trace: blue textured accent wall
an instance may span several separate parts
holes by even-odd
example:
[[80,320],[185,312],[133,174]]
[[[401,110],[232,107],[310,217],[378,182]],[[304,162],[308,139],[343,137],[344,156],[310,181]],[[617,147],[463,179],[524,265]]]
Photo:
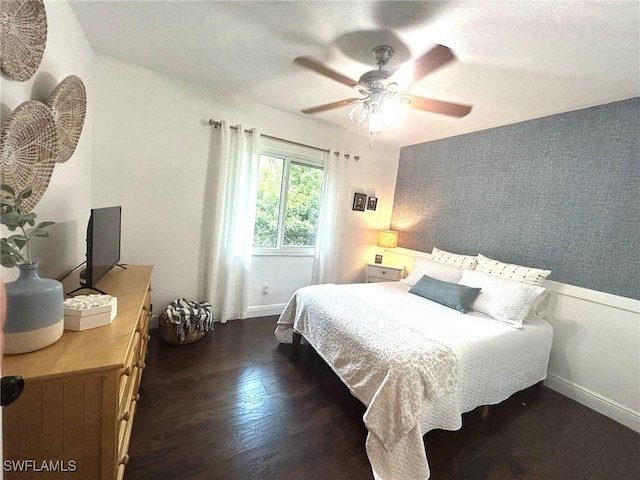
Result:
[[640,298],[640,97],[627,100],[555,115],[492,129],[402,148],[400,158],[392,217],[392,228],[399,230],[399,246],[429,252],[433,246],[458,253],[471,254],[481,253],[501,261],[551,269],[552,280],[633,298]]

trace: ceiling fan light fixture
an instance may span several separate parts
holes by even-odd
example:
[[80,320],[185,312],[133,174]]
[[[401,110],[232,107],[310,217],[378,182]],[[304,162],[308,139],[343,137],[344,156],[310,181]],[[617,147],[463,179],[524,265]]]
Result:
[[395,124],[400,120],[401,116],[401,108],[398,102],[394,100],[386,100],[381,107],[381,111],[383,118],[383,122],[385,126],[391,126]]
[[377,133],[382,131],[384,126],[384,115],[380,110],[376,109],[371,112],[369,119],[369,124],[368,128],[370,133]]
[[348,114],[349,119],[356,125],[360,125],[366,119],[368,114],[368,110],[363,102],[361,102],[352,109],[350,111]]

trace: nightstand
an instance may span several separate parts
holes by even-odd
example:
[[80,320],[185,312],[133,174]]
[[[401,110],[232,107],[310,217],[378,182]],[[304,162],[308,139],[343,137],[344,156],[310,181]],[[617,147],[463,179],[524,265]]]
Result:
[[366,269],[366,283],[371,283],[393,281],[398,281],[402,278],[402,274],[404,270],[404,267],[400,266],[368,263]]

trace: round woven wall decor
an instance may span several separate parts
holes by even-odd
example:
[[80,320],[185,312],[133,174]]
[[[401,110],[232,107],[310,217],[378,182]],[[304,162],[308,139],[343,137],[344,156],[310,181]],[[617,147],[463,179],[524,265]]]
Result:
[[12,187],[16,193],[30,186],[33,190],[32,195],[23,202],[23,212],[30,212],[36,205],[47,189],[54,168],[58,145],[54,119],[49,107],[43,103],[36,101],[27,101],[18,106],[4,124],[0,136],[0,177],[4,183]]
[[47,36],[47,19],[43,0],[0,0],[0,67],[10,78],[20,81],[25,81],[30,79],[39,67],[45,48]]
[[48,103],[51,108],[57,129],[59,146],[58,153],[55,161],[59,163],[65,162],[71,157],[75,150],[81,134],[86,114],[86,89],[81,79],[75,75],[70,75],[63,80],[54,90],[49,98]]

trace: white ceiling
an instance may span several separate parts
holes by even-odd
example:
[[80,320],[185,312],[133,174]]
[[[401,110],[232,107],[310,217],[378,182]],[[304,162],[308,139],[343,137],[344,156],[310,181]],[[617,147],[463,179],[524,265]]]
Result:
[[[295,56],[309,55],[354,79],[376,67],[369,51],[378,44],[388,43],[397,50],[387,69],[392,70],[424,53],[437,43],[450,47],[459,59],[426,77],[406,91],[415,95],[473,105],[472,113],[461,119],[417,111],[406,111],[401,122],[376,136],[383,142],[404,146],[628,98],[640,96],[640,9],[637,1],[613,2],[607,1],[437,2],[213,1],[70,1],[71,5],[94,51],[305,117],[299,110],[359,95],[355,90],[293,64]],[[358,128],[347,119],[348,107],[313,115],[314,119],[367,135],[365,123]]]

